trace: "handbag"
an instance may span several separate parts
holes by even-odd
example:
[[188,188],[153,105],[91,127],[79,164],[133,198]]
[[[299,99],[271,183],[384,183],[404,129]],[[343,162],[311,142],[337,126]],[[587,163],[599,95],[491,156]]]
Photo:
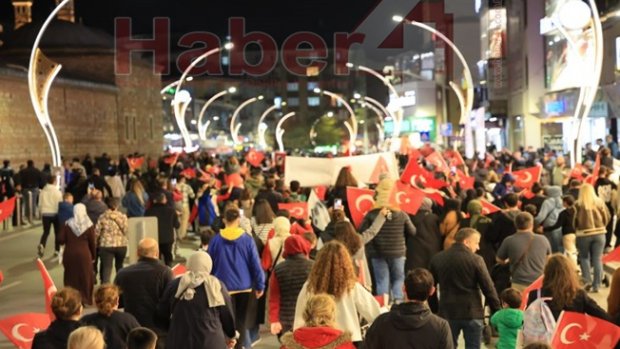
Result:
[[[511,276],[510,263],[499,263],[494,265],[491,271],[491,277],[493,281],[498,294],[505,289],[511,287]],[[529,250],[534,239],[533,233],[524,252],[514,265],[514,270],[522,262],[528,253]]]

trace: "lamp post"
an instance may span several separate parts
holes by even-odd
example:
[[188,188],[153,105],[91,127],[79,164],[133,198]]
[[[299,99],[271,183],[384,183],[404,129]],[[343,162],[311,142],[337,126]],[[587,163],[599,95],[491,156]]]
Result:
[[240,104],[234,112],[230,122],[230,131],[231,135],[234,145],[239,145],[238,137],[238,133],[240,128],[239,126],[235,126],[235,122],[241,110],[248,105],[257,101],[264,99],[264,96],[260,95],[259,96],[248,99]]
[[284,147],[282,138],[285,131],[286,130],[282,129],[282,125],[286,120],[295,115],[295,112],[290,112],[282,117],[279,121],[276,127],[276,140],[278,144],[280,152],[284,152]]
[[[274,104],[266,110],[261,115],[259,119],[257,129],[257,133],[259,141],[259,145],[264,149],[268,148],[267,147],[265,136],[265,133],[267,129],[266,125],[263,124],[264,119],[268,116],[268,114],[277,109],[278,109],[278,105]],[[283,102],[282,101],[281,106],[285,106],[287,102]]]
[[[579,94],[573,117],[573,122],[577,122],[577,127],[571,138],[573,148],[570,155],[570,161],[573,166],[578,163],[578,155],[581,149],[581,141],[580,136],[582,129],[583,121],[589,114],[592,106],[594,102],[600,81],[602,71],[604,42],[603,38],[602,25],[595,0],[588,0],[589,6],[584,2],[577,0],[572,0],[563,4],[559,10],[558,14],[551,19],[560,33],[565,37],[568,42],[570,51],[577,52],[578,48],[570,33],[572,31],[582,30],[592,23],[593,32],[594,55],[594,64],[590,73],[584,72],[584,82],[579,88]],[[590,64],[584,64],[586,67]]]
[[184,150],[189,153],[195,151],[198,147],[194,147],[185,123],[185,112],[188,105],[184,105],[183,101],[178,101],[179,93],[181,91],[183,83],[191,70],[199,63],[211,55],[219,52],[223,49],[229,50],[233,48],[233,43],[228,43],[223,46],[225,47],[220,47],[210,50],[199,56],[193,61],[190,64],[185,70],[179,79],[172,103],[176,121],[184,141],[185,146]]
[[199,138],[204,141],[206,138],[206,131],[210,123],[210,119],[203,127],[202,119],[207,109],[214,101],[223,96],[229,93],[236,93],[236,87],[231,87],[221,91],[217,93],[208,100],[203,106],[199,114],[198,118],[198,122]]
[[[471,114],[473,107],[473,99],[474,93],[473,88],[474,88],[472,75],[466,60],[456,45],[442,33],[434,28],[422,23],[416,21],[412,21],[397,15],[396,15],[391,18],[397,22],[401,22],[420,28],[429,32],[445,42],[454,52],[460,61],[463,67],[463,73],[467,86],[467,94],[464,99],[464,107],[461,108],[461,118],[467,117]],[[455,88],[453,83],[449,85],[455,90],[461,90],[457,87]]]
[[[399,95],[393,84],[389,80],[389,79],[372,69],[362,65],[355,65],[349,62],[345,65],[350,68],[355,68],[359,70],[367,73],[377,78],[383,82],[385,86],[387,86],[389,90],[391,95],[394,95],[396,101],[398,101]],[[394,119],[394,126],[392,136],[393,142],[399,139],[400,131],[402,122],[403,112],[401,107],[398,107],[396,113],[392,115]]]
[[358,123],[354,112],[349,103],[343,98],[337,94],[326,90],[323,90],[319,88],[316,88],[312,91],[318,94],[323,94],[329,96],[338,100],[345,106],[350,115],[350,119],[352,123],[346,122],[345,123],[349,132],[350,136],[350,153],[352,154],[355,150],[355,143],[357,135],[358,127]]
[[366,102],[358,99],[358,103],[364,108],[368,108],[372,110],[376,115],[378,120],[375,124],[377,127],[378,134],[378,138],[377,147],[382,148],[383,143],[385,139],[384,122],[384,115],[389,117],[389,114],[385,114],[382,110],[372,103],[367,101]]

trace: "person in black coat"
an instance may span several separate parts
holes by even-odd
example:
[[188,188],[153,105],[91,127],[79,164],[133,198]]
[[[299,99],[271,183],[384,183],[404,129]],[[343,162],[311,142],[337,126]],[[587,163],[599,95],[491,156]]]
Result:
[[483,325],[484,311],[481,294],[481,290],[486,299],[486,303],[490,306],[492,314],[500,309],[500,303],[495,289],[482,257],[474,253],[479,249],[480,233],[471,228],[462,228],[455,234],[455,243],[449,248],[432,257],[430,269],[436,281],[440,286],[441,297],[439,303],[439,315],[449,322],[451,329],[455,348],[459,335],[463,330],[466,346],[478,349],[481,345],[481,337]]
[[[255,198],[254,197],[254,202],[257,202],[262,199],[266,200],[272,208],[273,212],[277,212],[279,209],[278,204],[284,202],[284,199],[282,195],[274,190],[275,186],[275,180],[271,178],[265,181],[265,186],[259,190]],[[254,216],[255,212],[252,213]]]
[[93,326],[97,328],[104,334],[104,338],[107,348],[125,348],[127,336],[131,330],[140,326],[135,317],[129,313],[118,311],[119,299],[119,290],[118,286],[110,284],[104,284],[97,289],[94,296],[98,312],[84,316],[81,320],[82,324]]
[[424,348],[449,349],[455,348],[450,327],[447,321],[438,316],[433,314],[426,304],[427,299],[435,292],[434,279],[428,270],[421,268],[416,268],[408,273],[405,279],[406,302],[393,306],[388,313],[383,314],[376,318],[366,335],[364,346],[367,349],[397,348],[404,349]]
[[516,231],[514,221],[517,215],[521,212],[518,207],[519,200],[517,194],[512,193],[505,196],[503,200],[507,208],[493,215],[491,228],[487,232],[486,237],[487,241],[492,244],[496,252],[497,251],[506,237],[513,235]]
[[[159,253],[157,241],[150,238],[145,238],[139,242],[138,249],[138,255],[139,259],[137,263],[123,268],[119,271],[114,281],[114,283],[120,287],[121,291],[120,306],[124,308],[124,311],[133,315],[141,325],[155,331],[160,338],[165,334],[164,327],[156,316],[156,309],[161,297],[169,282],[174,278],[171,269],[161,264],[159,260]],[[160,347],[164,347],[160,342]]]
[[79,320],[82,314],[82,298],[79,292],[73,288],[65,287],[57,292],[52,298],[51,303],[51,309],[56,318],[46,330],[35,334],[32,345],[32,349],[66,349],[69,336],[71,332],[81,326]]
[[196,251],[188,259],[187,266],[188,270],[184,275],[171,282],[166,289],[158,306],[158,313],[161,319],[171,319],[166,343],[168,348],[200,349],[205,348],[226,348],[235,343],[236,332],[234,314],[230,297],[224,284],[211,273],[213,262],[208,253],[201,251]]
[[160,253],[163,255],[164,263],[171,267],[173,258],[172,255],[172,246],[175,240],[175,236],[174,229],[178,229],[180,226],[178,215],[174,208],[169,207],[167,204],[167,196],[161,191],[154,199],[154,203],[150,208],[145,211],[145,217],[157,217],[158,225],[158,240]]
[[416,229],[416,235],[406,237],[406,259],[405,270],[408,271],[417,268],[428,268],[430,264],[431,258],[442,250],[442,237],[439,228],[439,218],[436,214],[432,213],[432,199],[424,198],[418,212],[412,218],[412,222]]

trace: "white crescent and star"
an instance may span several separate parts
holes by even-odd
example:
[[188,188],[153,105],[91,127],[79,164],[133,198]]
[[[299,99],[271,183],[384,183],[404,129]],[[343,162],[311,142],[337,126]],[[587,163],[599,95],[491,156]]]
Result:
[[521,175],[517,175],[517,179],[518,178],[520,182],[525,183],[530,183],[532,180],[532,175],[529,171],[525,171],[524,173],[523,171],[523,177],[526,177],[523,179],[521,179]]
[[374,202],[374,201],[373,197],[369,194],[363,194],[358,197],[355,202],[355,207],[357,210],[358,211],[364,213],[360,207],[360,203],[364,201],[370,201],[372,205]]
[[401,205],[402,204],[408,204],[412,201],[407,197],[404,198],[406,199],[402,200],[401,197],[403,195],[407,196],[406,195],[406,193],[402,191],[398,191],[395,196],[397,204]]
[[[14,325],[11,331],[11,333],[12,337],[13,337],[19,341],[24,342],[30,342],[33,340],[34,336],[30,338],[25,338],[20,332],[20,328],[23,327],[30,326],[28,325],[23,323],[19,323],[19,324]],[[37,333],[39,329],[33,327],[33,333]]]
[[416,178],[419,177],[421,182],[424,183],[426,183],[426,179],[422,176],[416,175],[412,175],[410,179],[410,184],[414,187],[418,189],[427,194],[433,194],[437,192],[437,190],[432,188],[423,188],[419,187],[416,183]]
[[291,215],[299,217],[303,217],[305,212],[305,211],[303,208],[299,207],[295,207],[291,209],[290,210]]
[[580,329],[582,329],[582,325],[578,323],[572,323],[564,327],[564,328],[561,333],[560,338],[562,344],[572,344],[576,342],[574,341],[568,341],[566,337],[568,330],[569,330],[574,327],[576,327]]

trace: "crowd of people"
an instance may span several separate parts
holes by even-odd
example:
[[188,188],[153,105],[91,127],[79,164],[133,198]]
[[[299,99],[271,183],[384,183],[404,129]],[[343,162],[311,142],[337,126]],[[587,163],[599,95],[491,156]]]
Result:
[[[163,156],[132,167],[137,155],[115,161],[103,154],[100,158],[68,161],[62,174],[64,194],[58,188],[58,176],[36,169],[31,162],[14,174],[7,160],[1,173],[4,196],[34,192],[44,230],[36,252],[42,257],[52,226],[55,234],[54,253],[64,264],[64,288],[55,295],[52,307],[57,319],[34,340],[33,348],[81,348],[119,347],[137,348],[157,337],[157,348],[250,348],[260,340],[259,328],[265,322],[284,348],[455,348],[462,332],[466,348],[480,348],[490,327],[495,331],[497,348],[515,348],[520,341],[529,348],[546,348],[553,328],[538,334],[536,309],[548,308],[556,321],[562,311],[573,311],[620,324],[620,271],[610,279],[603,274],[602,255],[620,244],[620,219],[613,223],[620,210],[617,182],[611,177],[618,146],[612,141],[593,150],[587,144],[581,164],[569,168],[562,154],[525,148],[515,152],[490,150],[483,160],[466,160],[442,170],[426,158],[436,148],[402,149],[395,156],[401,172],[413,161],[446,184],[433,196],[423,198],[415,215],[405,212],[389,198],[398,179],[383,173],[373,185],[375,204],[356,227],[346,188],[361,186],[351,169],[344,166],[318,206],[326,215],[309,207],[312,217],[299,217],[279,208],[282,203],[305,202],[316,193],[315,188],[303,188],[298,181],[283,183],[283,163],[266,158],[257,167],[238,156],[221,157],[203,153]],[[138,244],[138,263],[124,266],[128,242],[128,217],[157,217],[158,239],[145,238]],[[194,246],[195,251],[186,261],[187,272],[174,279],[171,269],[178,245]],[[539,180],[528,188],[520,188],[512,172],[533,167],[542,168]],[[607,312],[588,295],[611,285]],[[459,177],[465,174],[474,178],[473,187],[464,189]],[[523,295],[524,291],[542,275],[542,287]],[[96,305],[98,312],[82,317],[82,306]],[[490,202],[500,210],[489,214],[483,209]],[[73,341],[91,341],[87,346],[72,346]],[[531,306],[521,310],[522,298]]]

